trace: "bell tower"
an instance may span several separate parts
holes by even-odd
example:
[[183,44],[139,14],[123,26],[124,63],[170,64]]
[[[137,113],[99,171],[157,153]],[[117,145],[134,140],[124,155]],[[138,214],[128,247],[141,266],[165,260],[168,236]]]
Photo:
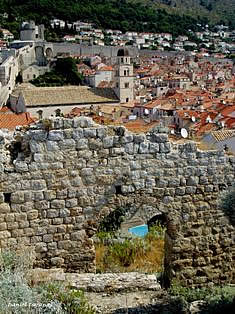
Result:
[[117,96],[120,100],[120,103],[125,103],[130,101],[134,99],[134,83],[133,70],[133,66],[131,63],[131,59],[129,55],[129,51],[125,48],[122,48],[118,50],[117,57],[117,63],[115,67],[115,88],[114,90]]

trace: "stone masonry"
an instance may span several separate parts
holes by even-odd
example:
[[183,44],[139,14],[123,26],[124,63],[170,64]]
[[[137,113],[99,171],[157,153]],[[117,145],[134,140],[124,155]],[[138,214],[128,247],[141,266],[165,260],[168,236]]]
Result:
[[235,157],[225,155],[224,151],[198,151],[195,143],[175,144],[170,142],[164,128],[156,128],[147,134],[132,134],[123,127],[97,125],[89,118],[82,117],[71,119],[55,118],[15,131],[14,135],[0,133],[0,248],[15,247],[21,244],[34,247],[37,255],[37,266],[42,268],[59,267],[71,272],[95,272],[95,253],[92,237],[95,233],[100,221],[113,210],[119,207],[125,207],[128,219],[139,217],[147,221],[160,213],[165,215],[167,223],[165,254],[165,275],[169,282],[175,279],[185,285],[199,286],[213,282],[217,284],[234,282],[234,266],[233,262],[234,246],[234,226],[219,206],[220,191],[229,189],[234,182],[235,166]]

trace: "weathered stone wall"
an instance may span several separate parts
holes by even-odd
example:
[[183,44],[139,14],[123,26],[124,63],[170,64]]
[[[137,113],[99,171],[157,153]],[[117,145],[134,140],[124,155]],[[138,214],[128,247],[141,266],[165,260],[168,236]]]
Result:
[[168,280],[175,278],[186,285],[201,285],[209,282],[222,283],[234,281],[234,270],[232,256],[234,252],[234,227],[219,206],[218,199],[220,190],[229,188],[234,183],[235,157],[216,151],[198,151],[194,142],[177,145],[169,142],[165,129],[159,128],[148,134],[131,134],[122,127],[110,127],[96,125],[90,118],[81,117],[73,119],[55,119],[32,126],[27,130],[16,131],[13,139],[2,135],[0,142],[0,248],[22,244],[34,246],[37,254],[37,266],[47,268],[52,266],[64,268],[68,271],[84,271],[91,272],[95,270],[95,253],[92,239],[100,220],[112,210],[121,206],[127,209],[127,218],[142,217],[145,221],[160,213],[165,213],[167,220],[166,251],[165,268]]

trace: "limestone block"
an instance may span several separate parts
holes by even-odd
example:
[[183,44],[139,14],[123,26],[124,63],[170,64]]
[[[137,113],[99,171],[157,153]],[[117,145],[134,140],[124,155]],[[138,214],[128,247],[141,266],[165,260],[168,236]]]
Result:
[[46,141],[46,147],[47,151],[59,151],[59,147],[56,141]]
[[187,185],[190,186],[195,186],[199,184],[199,178],[197,177],[192,177],[192,176],[188,178],[186,182]]
[[175,194],[178,195],[185,195],[185,187],[178,187],[177,189],[176,187]]
[[43,236],[43,242],[49,243],[47,242],[53,242],[53,235],[51,234],[46,234],[44,235]]
[[44,200],[43,201],[35,202],[35,206],[34,204],[35,209],[41,210],[46,209],[50,208],[49,207],[49,202]]
[[48,235],[50,233],[55,234],[53,233],[57,233],[57,226],[49,225],[47,229]]
[[76,145],[76,141],[73,139],[64,139],[63,141],[59,142],[59,148],[64,151],[65,150],[75,150]]
[[24,236],[25,235],[29,237],[36,235],[35,234],[35,232],[33,228],[26,228],[21,230],[25,231],[24,232]]
[[84,239],[86,236],[85,230],[82,230],[78,231],[71,233],[71,240],[74,241],[80,241],[84,240]]
[[82,116],[80,117],[72,119],[74,120],[74,128],[80,127],[83,128],[87,128],[93,126],[95,124],[93,120],[91,119],[93,118],[85,117]]
[[162,143],[164,143],[168,141],[168,135],[166,134],[160,134],[152,133],[150,139],[151,142]]
[[72,138],[77,141],[78,140],[83,138],[84,137],[83,130],[82,128],[76,128],[78,129],[74,129],[72,133]]
[[143,134],[138,134],[133,136],[135,137],[133,139],[135,144],[136,143],[138,144],[144,142],[146,140],[146,136]]
[[69,240],[65,240],[63,241],[59,241],[58,244],[58,249],[69,250],[72,246],[72,242]]
[[72,198],[74,199],[67,199],[65,203],[65,206],[68,208],[76,207],[78,203],[77,198]]
[[4,203],[4,194],[0,192],[0,204]]
[[17,204],[24,203],[24,192],[22,191],[18,191],[11,194],[11,203],[15,203]]
[[123,144],[125,144],[133,142],[133,140],[134,138],[132,134],[125,134],[127,135],[122,136],[120,142]]
[[28,164],[26,162],[18,160],[17,160],[13,162],[16,171],[21,173],[22,172],[27,172],[28,170]]
[[0,231],[0,240],[3,240],[11,237],[11,233],[8,231]]
[[54,118],[50,119],[51,123],[51,127],[54,129],[62,129],[63,127],[63,119],[62,119],[58,117],[59,118]]
[[96,139],[90,138],[89,141],[89,148],[92,150],[98,150],[102,148],[103,144],[103,143],[100,139]]
[[15,214],[13,213],[8,213],[10,214],[6,214],[5,217],[5,221],[8,222],[14,222],[15,220]]
[[93,157],[92,151],[88,150],[79,150],[78,153],[78,157],[88,160],[92,160],[92,155]]
[[7,224],[5,222],[1,222],[3,223],[0,223],[0,231],[4,231],[7,230]]
[[33,220],[38,218],[38,211],[36,210],[32,210],[28,212],[27,211],[27,216],[28,220]]
[[160,143],[159,145],[159,149],[160,153],[169,153],[171,149],[171,144],[168,142],[164,143]]
[[169,187],[175,187],[180,186],[180,178],[171,178],[171,180],[169,180]]
[[81,150],[88,149],[88,140],[86,139],[80,139],[76,141],[77,145],[76,143],[76,148],[77,150]]
[[51,203],[51,208],[60,209],[60,208],[64,208],[65,206],[65,200],[60,200],[54,199],[56,200],[52,200]]
[[114,143],[113,142],[113,137],[112,136],[108,136],[104,138],[103,139],[103,147],[105,148],[109,148],[113,147]]
[[49,130],[48,139],[50,141],[62,141],[64,139],[63,132],[62,130],[51,130],[50,132]]
[[128,154],[132,154],[130,155],[134,154],[134,144],[132,143],[128,143],[126,144],[125,145],[125,152]]
[[159,177],[156,181],[156,187],[163,188],[168,186],[168,180],[160,178]]
[[159,151],[159,144],[157,143],[150,143],[149,146],[149,153],[154,154],[154,153],[158,153]]
[[111,148],[110,151],[111,156],[114,156],[123,155],[125,150],[123,149],[125,148],[121,147],[119,148]]
[[48,251],[46,243],[42,242],[38,243],[36,243],[35,246],[35,252],[38,253],[43,253]]
[[53,257],[55,258],[51,258],[51,264],[54,266],[58,266],[59,267],[64,264],[64,259],[60,257]]
[[63,128],[65,129],[69,129],[73,127],[73,120],[71,119],[67,119],[63,118],[62,122],[63,120]]
[[11,210],[9,204],[5,203],[1,203],[0,206],[0,214],[5,213],[9,213]]
[[107,128],[103,127],[99,127],[98,129],[97,127],[97,137],[102,139],[103,138],[106,136],[107,136]]
[[95,138],[97,133],[96,132],[96,128],[88,128],[84,129],[84,137],[89,138]]
[[31,138],[32,139],[39,142],[45,141],[47,137],[47,131],[42,129],[40,130],[31,130],[29,131],[29,135]]
[[63,218],[53,218],[52,220],[52,224],[57,225],[59,225],[63,223]]
[[142,142],[141,144],[140,142],[139,149],[139,153],[142,154],[148,154],[149,152],[149,143],[147,142]]
[[9,230],[18,229],[18,225],[19,227],[18,222],[7,222],[7,229]]
[[48,200],[52,200],[56,198],[56,191],[54,190],[47,190],[43,192],[45,200],[50,201]]
[[37,190],[42,190],[47,188],[46,181],[44,180],[32,180],[31,183],[31,189],[34,190],[39,191]]
[[64,218],[70,216],[70,210],[66,209],[67,208],[63,208],[59,210],[59,216],[60,218]]
[[130,185],[122,185],[121,188],[122,193],[126,194],[127,193],[131,193],[135,191],[135,190],[134,186]]
[[29,223],[26,219],[26,221],[20,221],[18,222],[20,230],[21,229],[28,228],[29,227]]
[[14,214],[15,216],[15,220],[18,222],[22,221],[26,221],[27,219],[27,214],[25,213],[16,213]]

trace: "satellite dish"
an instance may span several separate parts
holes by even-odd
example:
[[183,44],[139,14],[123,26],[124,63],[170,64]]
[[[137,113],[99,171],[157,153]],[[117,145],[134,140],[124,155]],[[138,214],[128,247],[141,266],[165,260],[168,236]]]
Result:
[[98,115],[101,116],[102,116],[102,112],[99,112]]
[[188,136],[188,131],[184,128],[182,128],[181,131],[181,135],[183,138],[187,138]]
[[144,112],[145,114],[149,114],[149,110],[147,109],[145,109]]
[[192,122],[195,122],[196,120],[196,119],[193,115],[191,118]]

